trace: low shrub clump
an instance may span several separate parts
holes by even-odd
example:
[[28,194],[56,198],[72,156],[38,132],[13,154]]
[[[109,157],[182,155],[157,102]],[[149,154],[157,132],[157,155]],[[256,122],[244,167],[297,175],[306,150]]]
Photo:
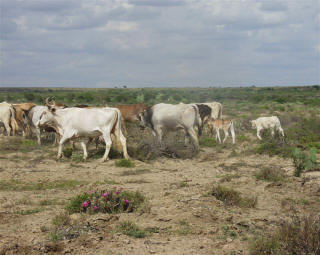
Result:
[[136,165],[130,160],[126,159],[121,159],[117,161],[116,161],[115,165],[118,167],[123,167],[132,168]]
[[317,151],[316,148],[312,148],[308,151],[310,152],[302,152],[299,148],[295,148],[292,155],[293,162],[295,166],[295,171],[294,175],[297,177],[300,177],[302,173],[303,172],[308,171],[317,170],[320,168],[319,167],[316,160],[316,155]]
[[280,182],[284,180],[286,176],[283,170],[277,169],[273,167],[264,167],[255,173],[254,175],[258,180],[262,180],[276,182]]
[[261,236],[256,239],[252,243],[250,247],[250,254],[253,255],[259,254],[272,255],[289,255],[296,254],[303,255],[320,254],[320,215],[311,215],[300,218],[294,215],[291,220],[284,222],[280,228],[274,233],[270,235],[266,236]]
[[237,206],[251,208],[255,207],[257,203],[257,198],[255,197],[250,198],[248,197],[242,197],[240,193],[240,192],[225,187],[220,185],[213,187],[211,194],[217,198],[218,200],[222,201],[227,205],[233,206]]
[[113,189],[108,190],[98,191],[90,190],[89,193],[85,193],[77,196],[73,198],[67,206],[66,209],[69,214],[82,212],[91,214],[100,212],[105,213],[113,213],[132,212],[140,207],[145,202],[145,198],[140,192],[136,192],[126,191],[121,188],[114,187]]
[[274,140],[269,139],[269,141],[267,141],[260,143],[256,149],[256,152],[259,154],[266,154],[270,156],[273,156],[278,155],[286,158],[291,156],[292,154],[292,147],[288,144],[283,141],[278,139],[274,139]]
[[120,222],[119,225],[117,225],[116,229],[117,231],[129,236],[137,238],[144,238],[147,234],[147,232],[146,231],[139,228],[135,223],[128,221],[122,221],[124,222]]

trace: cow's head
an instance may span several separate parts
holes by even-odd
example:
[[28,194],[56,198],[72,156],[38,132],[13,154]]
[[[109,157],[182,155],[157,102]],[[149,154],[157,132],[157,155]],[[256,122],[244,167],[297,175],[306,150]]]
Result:
[[255,120],[251,120],[250,122],[252,127],[252,129],[256,129],[256,125]]
[[45,102],[45,106],[47,106],[47,109],[46,109],[42,112],[36,125],[36,126],[41,127],[39,126],[47,125],[53,122],[55,113],[56,111],[56,107],[55,102],[52,98],[49,102],[49,98],[47,98]]
[[149,128],[153,129],[152,118],[152,113],[153,113],[151,108],[149,107],[139,114],[139,119],[140,121],[139,126],[141,130],[143,130],[147,127],[151,127]]
[[140,129],[143,130],[147,127],[146,120],[146,110],[142,111],[144,112],[139,113],[139,115],[138,115],[140,123],[139,124]]

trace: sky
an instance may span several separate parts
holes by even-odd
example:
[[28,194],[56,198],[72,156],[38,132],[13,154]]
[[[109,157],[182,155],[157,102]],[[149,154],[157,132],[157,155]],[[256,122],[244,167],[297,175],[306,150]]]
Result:
[[320,84],[320,0],[0,0],[0,87],[22,86],[27,87],[164,87],[195,87],[282,86],[311,85]]

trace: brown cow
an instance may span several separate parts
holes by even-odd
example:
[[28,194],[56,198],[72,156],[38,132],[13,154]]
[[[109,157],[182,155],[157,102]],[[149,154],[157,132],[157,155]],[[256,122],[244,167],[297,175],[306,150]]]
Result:
[[119,109],[124,120],[124,121],[133,123],[134,122],[140,121],[139,116],[140,113],[147,109],[147,105],[146,105],[142,103],[138,103],[140,104],[122,105],[114,106],[114,107]]
[[14,110],[15,110],[16,120],[18,124],[19,127],[23,129],[22,130],[23,136],[26,136],[26,132],[27,130],[30,131],[30,129],[28,126],[26,118],[26,114],[36,105],[33,103],[24,103],[20,104],[13,104]]

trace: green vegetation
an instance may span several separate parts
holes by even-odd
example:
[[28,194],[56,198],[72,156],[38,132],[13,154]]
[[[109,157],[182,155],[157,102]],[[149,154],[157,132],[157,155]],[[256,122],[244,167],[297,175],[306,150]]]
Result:
[[116,228],[116,231],[132,237],[139,238],[143,238],[147,235],[147,231],[141,229],[134,223],[130,221],[123,221],[118,224]]
[[131,160],[125,159],[121,159],[117,161],[116,161],[115,165],[118,167],[122,167],[131,168],[135,167],[135,165]]
[[261,235],[254,240],[251,244],[250,249],[250,254],[253,255],[259,254],[272,255],[277,255],[306,254],[319,254],[320,234],[320,220],[318,215],[314,214],[300,218],[294,215],[291,220],[283,223],[273,234],[269,235]]
[[117,189],[116,187],[113,189],[100,191],[96,191],[92,190],[88,193],[81,194],[71,199],[69,203],[66,207],[66,210],[69,214],[82,212],[91,214],[100,212],[105,213],[118,213],[127,212],[127,213],[135,211],[139,209],[142,210],[145,205],[146,200],[144,196],[139,192],[126,191],[121,188]]
[[318,170],[320,168],[319,167],[316,160],[316,154],[317,150],[315,148],[311,148],[308,153],[306,152],[302,152],[299,148],[295,148],[293,153],[292,156],[293,161],[295,166],[295,175],[296,177],[300,177],[302,173],[302,172],[314,170]]
[[236,206],[250,208],[255,207],[257,203],[257,198],[255,197],[242,197],[240,193],[240,192],[228,188],[220,185],[212,187],[212,191],[211,194],[217,198],[218,200],[222,201],[227,205],[232,206]]
[[12,179],[7,181],[5,180],[0,181],[0,191],[24,191],[39,190],[60,189],[67,189],[86,183],[82,181],[72,180],[64,180],[49,182],[38,182],[34,183],[32,182],[28,183],[20,180]]
[[260,180],[276,182],[280,182],[284,180],[286,176],[283,170],[275,168],[276,167],[264,167],[257,172],[253,175],[257,178],[256,179]]

